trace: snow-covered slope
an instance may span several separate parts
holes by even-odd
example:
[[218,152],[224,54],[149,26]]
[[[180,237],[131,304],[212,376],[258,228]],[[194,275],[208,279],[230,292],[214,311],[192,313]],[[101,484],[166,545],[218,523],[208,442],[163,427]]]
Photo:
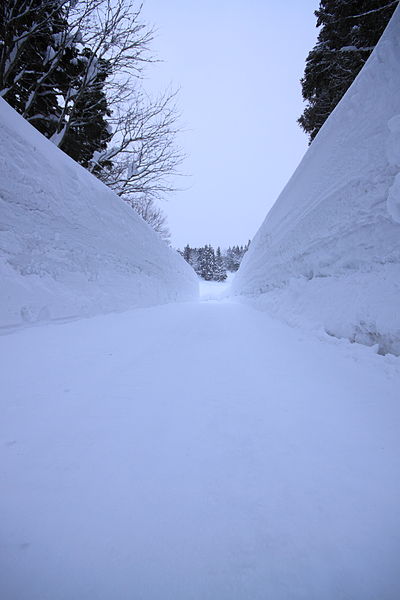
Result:
[[47,140],[2,100],[0,102],[0,327],[45,319],[73,317],[192,298],[198,294],[198,283],[194,272],[178,254],[167,247],[154,231],[110,190]]
[[317,136],[256,235],[233,284],[234,293],[246,296],[257,306],[294,324],[321,326],[330,334],[369,344],[379,344],[380,351],[400,353],[400,38],[400,11],[398,7],[382,38],[362,71]]

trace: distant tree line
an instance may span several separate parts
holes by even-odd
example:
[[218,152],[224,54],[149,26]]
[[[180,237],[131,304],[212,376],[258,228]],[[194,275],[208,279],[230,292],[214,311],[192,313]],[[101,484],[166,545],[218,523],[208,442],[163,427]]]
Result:
[[315,13],[317,20],[317,27],[321,27],[316,44],[307,57],[304,75],[301,81],[303,98],[307,104],[298,121],[300,125],[309,136],[311,142],[352,83],[374,49],[389,21],[399,1],[379,0],[321,0],[319,8]]
[[216,250],[210,245],[198,248],[191,248],[188,244],[183,251],[178,250],[185,260],[189,263],[199,276],[208,281],[224,281],[227,277],[227,272],[233,272],[238,270],[243,257],[250,245],[250,241],[244,246],[233,246],[221,251],[219,246]]
[[135,209],[143,204],[142,214],[149,214],[158,209],[153,202],[174,189],[170,176],[176,173],[184,156],[175,142],[178,115],[175,106],[175,92],[168,90],[153,99],[143,89],[142,72],[145,64],[153,61],[148,49],[153,37],[153,31],[141,22],[141,4],[134,0],[12,0],[0,0],[0,95],[30,123],[62,150],[104,182]]

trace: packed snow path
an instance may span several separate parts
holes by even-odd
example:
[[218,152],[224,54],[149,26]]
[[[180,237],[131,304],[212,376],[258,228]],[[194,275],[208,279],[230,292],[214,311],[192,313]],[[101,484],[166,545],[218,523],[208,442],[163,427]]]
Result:
[[1,337],[1,468],[0,597],[5,600],[373,600],[397,600],[400,596],[400,462],[399,359],[376,356],[371,349],[344,342],[312,339],[242,304],[212,301],[156,307],[27,329]]

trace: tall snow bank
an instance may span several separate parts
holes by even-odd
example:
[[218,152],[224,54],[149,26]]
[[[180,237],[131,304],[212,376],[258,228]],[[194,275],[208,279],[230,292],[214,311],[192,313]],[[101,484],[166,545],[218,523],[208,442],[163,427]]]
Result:
[[257,233],[233,283],[233,292],[248,298],[257,306],[274,314],[292,324],[322,327],[330,334],[371,345],[378,344],[380,352],[400,353],[400,38],[400,12],[398,8],[379,43],[355,81],[319,133]]
[[178,254],[167,247],[154,231],[110,190],[46,139],[1,99],[0,102],[0,326],[7,326],[44,319],[64,318],[190,299],[198,295],[198,283],[194,272]]

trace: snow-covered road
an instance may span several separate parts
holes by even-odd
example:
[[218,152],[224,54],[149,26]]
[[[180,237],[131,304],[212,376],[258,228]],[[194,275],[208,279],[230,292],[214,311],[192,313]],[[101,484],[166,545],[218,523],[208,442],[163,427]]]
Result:
[[208,301],[155,307],[72,322],[27,329],[0,337],[1,393],[0,598],[6,600],[397,600],[400,596],[400,448],[399,359],[375,355],[371,349],[349,343],[308,337],[242,304],[225,301]]

